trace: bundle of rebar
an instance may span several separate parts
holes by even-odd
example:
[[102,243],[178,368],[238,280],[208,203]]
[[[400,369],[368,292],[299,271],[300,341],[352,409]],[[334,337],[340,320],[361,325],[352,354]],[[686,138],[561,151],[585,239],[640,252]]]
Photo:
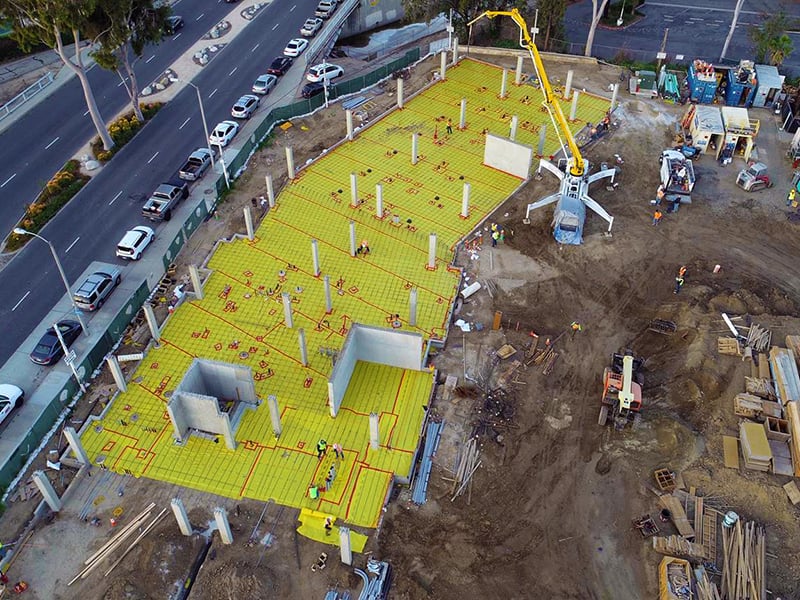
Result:
[[723,547],[724,551],[721,589],[722,597],[728,600],[766,600],[766,566],[765,561],[766,553],[764,528],[751,521],[744,524],[739,519],[733,527],[723,527]]
[[471,437],[466,443],[463,448],[458,459],[453,485],[451,503],[464,492],[469,487],[471,497],[471,484],[473,475],[481,464],[480,455],[476,437]]

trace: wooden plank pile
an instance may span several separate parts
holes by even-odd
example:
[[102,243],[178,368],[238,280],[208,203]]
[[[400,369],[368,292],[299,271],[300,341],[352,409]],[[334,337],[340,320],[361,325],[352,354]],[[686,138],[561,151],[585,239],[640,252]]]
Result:
[[704,567],[695,568],[696,589],[697,593],[697,600],[721,600],[721,596],[717,587],[716,584],[711,581]]
[[453,482],[451,502],[461,495],[469,488],[468,500],[468,504],[471,498],[471,482],[474,474],[483,462],[480,459],[480,450],[478,449],[476,437],[471,437],[466,443],[460,455],[457,463],[455,480]]
[[659,497],[660,502],[664,508],[670,511],[671,519],[680,535],[686,538],[694,539],[695,535],[694,529],[687,517],[686,512],[680,500],[674,494],[666,494]]
[[740,440],[745,468],[758,471],[769,472],[772,462],[772,455],[764,427],[756,423],[744,421],[740,423]]
[[717,348],[719,354],[738,356],[742,354],[740,345],[737,339],[732,337],[718,337]]
[[702,545],[687,540],[678,534],[665,537],[652,537],[652,543],[653,549],[661,554],[668,555],[676,555],[689,558],[701,559],[705,557],[705,552]]
[[756,324],[752,324],[748,330],[746,345],[750,347],[757,352],[763,352],[771,347],[771,333],[768,329],[763,328]]
[[775,383],[777,394],[782,404],[800,401],[800,376],[798,372],[795,355],[790,349],[777,347],[773,347],[769,353],[769,363]]
[[759,421],[764,421],[767,416],[780,418],[783,412],[779,403],[766,400],[756,395],[749,393],[739,393],[734,398],[734,411],[736,415]]
[[766,554],[765,533],[763,528],[752,521],[744,524],[738,519],[733,527],[723,527],[723,561],[721,594],[728,600],[761,600],[766,598]]
[[766,378],[754,377],[745,376],[745,390],[748,393],[773,402],[778,399],[770,379]]

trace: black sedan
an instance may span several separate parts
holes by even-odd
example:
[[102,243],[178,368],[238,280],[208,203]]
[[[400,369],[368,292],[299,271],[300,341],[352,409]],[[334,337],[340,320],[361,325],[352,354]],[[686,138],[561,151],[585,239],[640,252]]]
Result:
[[172,15],[167,18],[164,27],[164,31],[166,35],[172,35],[178,32],[184,25],[184,21],[182,17],[177,15]]
[[[30,355],[31,361],[37,364],[44,365],[52,365],[64,354],[63,349],[53,326],[45,332]],[[82,332],[82,327],[79,322],[70,320],[63,320],[56,324],[67,348],[71,346]]]
[[308,83],[304,85],[301,91],[302,98],[311,98],[323,92],[324,90],[324,83],[320,82],[314,82],[312,83]]
[[267,68],[267,73],[272,74],[279,76],[284,75],[289,69],[293,63],[293,59],[285,56],[281,56],[274,59],[272,63],[268,69]]

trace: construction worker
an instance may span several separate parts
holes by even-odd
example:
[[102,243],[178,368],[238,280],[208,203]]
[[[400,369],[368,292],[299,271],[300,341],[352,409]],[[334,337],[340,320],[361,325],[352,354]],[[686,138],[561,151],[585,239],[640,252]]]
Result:
[[370,251],[369,245],[367,240],[365,239],[363,240],[362,240],[361,244],[357,250],[357,254],[362,254],[366,256]]
[[656,209],[653,215],[653,224],[654,226],[658,226],[663,216],[663,215],[659,209]]
[[660,205],[665,197],[665,193],[663,184],[658,187],[656,195],[656,205]]
[[682,278],[685,276],[687,269],[688,268],[684,265],[685,266],[681,266],[678,273],[678,277]]
[[675,285],[674,294],[679,294],[681,289],[683,286],[685,282],[684,278],[681,276],[679,276],[675,278]]
[[496,247],[501,235],[499,230],[495,229],[492,233],[491,238],[492,236],[492,247]]
[[789,206],[796,202],[796,188],[792,187],[788,193],[786,205]]
[[571,336],[574,337],[575,333],[581,331],[582,331],[582,327],[580,323],[576,321],[573,321],[570,326],[571,328]]
[[316,448],[317,450],[318,460],[321,460],[326,453],[327,449],[327,444],[326,440],[320,439],[317,444]]
[[332,529],[332,525],[333,521],[332,517],[328,516],[327,518],[326,516],[324,527],[325,531],[325,535],[328,536],[330,535]]
[[453,128],[452,119],[448,118],[446,128],[447,134],[451,135],[453,132]]
[[312,483],[309,488],[308,493],[309,498],[313,500],[315,500],[319,499],[319,489],[316,483]]

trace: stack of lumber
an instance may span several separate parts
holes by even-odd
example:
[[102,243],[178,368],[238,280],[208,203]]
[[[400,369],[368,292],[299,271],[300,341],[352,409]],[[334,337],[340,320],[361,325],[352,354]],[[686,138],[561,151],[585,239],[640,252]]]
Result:
[[736,415],[756,420],[762,421],[767,417],[771,417],[782,418],[783,412],[779,403],[765,400],[758,396],[748,393],[739,393],[734,398],[734,411]]
[[718,337],[718,353],[724,355],[741,355],[741,349],[738,340],[732,337]]
[[695,571],[697,600],[722,600],[716,584],[711,581],[704,567],[700,566]]
[[769,472],[771,466],[772,456],[765,429],[762,425],[750,422],[742,422],[740,425],[740,441],[742,449],[742,454],[744,458],[744,466],[749,469],[758,471]]
[[469,499],[471,499],[471,482],[474,474],[483,462],[480,459],[480,451],[477,445],[476,437],[472,437],[465,444],[457,462],[456,472],[456,476],[453,483],[451,503],[466,490],[469,484]]
[[769,357],[769,362],[775,383],[777,394],[782,404],[794,401],[800,401],[800,378],[795,360],[795,356],[791,349],[775,347],[770,350]]
[[695,538],[695,531],[688,519],[683,505],[677,496],[672,494],[660,495],[659,500],[663,507],[670,511],[673,523],[681,536],[685,538]]
[[785,339],[786,347],[792,351],[796,359],[800,358],[800,336],[796,335],[786,335]]
[[773,401],[777,399],[774,388],[770,379],[755,377],[751,377],[745,376],[745,388],[747,393],[755,395],[767,400]]
[[724,550],[721,595],[728,600],[761,600],[766,598],[766,570],[765,559],[766,553],[764,529],[753,522],[744,524],[739,519],[732,528],[723,528],[723,546]]
[[793,468],[790,445],[784,441],[770,439],[768,440],[772,456],[772,472],[778,475],[793,476]]
[[790,447],[794,473],[794,477],[800,477],[800,405],[796,402],[791,402],[786,405],[786,412],[792,438],[790,442]]
[[675,555],[700,559],[705,558],[705,553],[702,545],[688,541],[683,537],[679,535],[673,535],[666,537],[653,537],[652,540],[653,549],[658,552],[665,555]]
[[763,328],[756,324],[752,324],[748,331],[746,345],[750,347],[757,352],[762,352],[766,350],[770,347],[771,339],[771,332],[768,330]]

